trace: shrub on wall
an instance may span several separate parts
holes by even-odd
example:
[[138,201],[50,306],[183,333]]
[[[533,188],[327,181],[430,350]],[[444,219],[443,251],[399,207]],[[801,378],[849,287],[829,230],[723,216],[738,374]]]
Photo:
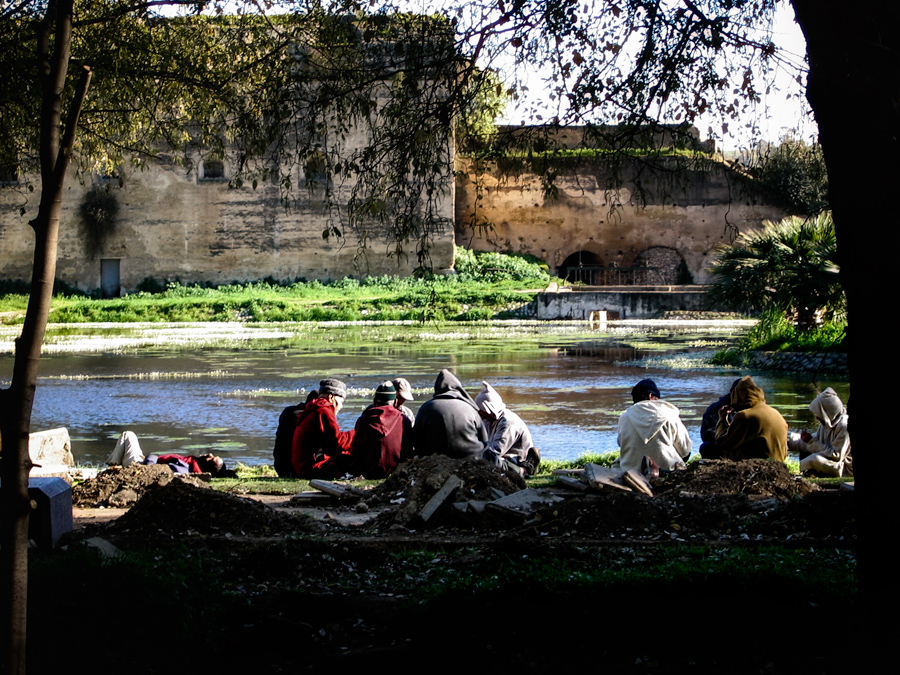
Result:
[[83,227],[83,238],[86,254],[90,257],[96,257],[102,253],[107,240],[114,232],[118,215],[119,205],[116,196],[106,186],[95,186],[85,194],[79,209]]

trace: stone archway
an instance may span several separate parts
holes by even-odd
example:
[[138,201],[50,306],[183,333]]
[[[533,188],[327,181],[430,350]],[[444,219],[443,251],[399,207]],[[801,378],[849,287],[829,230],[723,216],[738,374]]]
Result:
[[602,262],[599,256],[592,252],[585,250],[581,250],[570,255],[559,265],[557,274],[561,278],[570,282],[581,282],[591,286],[595,284],[594,276],[597,274],[591,268],[602,266]]
[[677,285],[692,284],[693,280],[685,262],[680,253],[673,248],[663,247],[651,247],[641,252],[635,259],[632,266],[636,268],[649,268],[645,271],[639,271],[635,273],[635,285]]

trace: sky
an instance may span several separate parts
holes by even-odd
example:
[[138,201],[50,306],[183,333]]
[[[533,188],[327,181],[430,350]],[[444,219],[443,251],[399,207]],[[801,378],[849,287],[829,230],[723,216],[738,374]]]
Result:
[[[773,39],[783,54],[795,67],[790,69],[782,68],[777,72],[770,94],[764,96],[756,112],[756,120],[762,141],[777,142],[787,135],[809,142],[818,132],[805,98],[805,39],[795,19],[790,3],[779,3],[773,25]],[[723,132],[721,120],[707,115],[696,124],[704,139],[709,138],[711,129],[720,151],[735,151],[747,148],[760,138],[750,131],[739,121],[729,121],[727,132]],[[543,84],[540,71],[532,71],[527,79],[528,93],[522,101],[508,105],[506,113],[498,123],[514,125],[537,123],[526,111],[532,109],[534,100],[548,99],[547,87]],[[551,112],[543,118],[548,119],[554,117]],[[795,80],[798,74],[801,78],[801,84]],[[504,69],[503,63],[497,63],[498,68]]]

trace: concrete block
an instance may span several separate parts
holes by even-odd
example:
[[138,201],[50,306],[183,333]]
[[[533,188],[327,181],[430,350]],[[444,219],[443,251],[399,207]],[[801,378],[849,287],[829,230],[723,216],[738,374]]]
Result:
[[29,538],[34,540],[40,548],[53,548],[63,535],[73,530],[72,497],[72,488],[66,481],[60,478],[38,478],[29,478],[29,494],[32,500],[36,503],[37,507],[31,514],[29,526]]
[[72,488],[64,479],[56,477],[31,477],[29,481],[29,495],[36,507],[31,513],[29,521],[29,539],[34,540],[39,548],[53,548],[63,535],[73,530],[72,497]]
[[66,475],[69,467],[74,465],[74,459],[72,454],[70,437],[66,428],[59,428],[31,433],[29,437],[29,457],[35,466],[31,469],[30,476]]

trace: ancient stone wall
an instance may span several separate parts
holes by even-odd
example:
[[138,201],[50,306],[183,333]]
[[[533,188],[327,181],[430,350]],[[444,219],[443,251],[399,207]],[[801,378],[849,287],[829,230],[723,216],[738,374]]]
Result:
[[[638,192],[634,166],[620,189],[607,190],[608,178],[599,164],[579,159],[578,165],[553,167],[558,173],[549,194],[540,175],[526,168],[508,172],[493,166],[479,172],[471,161],[459,159],[456,198],[457,243],[474,249],[528,253],[546,261],[553,273],[562,274],[564,267],[580,262],[586,266],[626,268],[661,265],[661,279],[656,272],[632,279],[614,279],[608,283],[709,283],[707,267],[718,245],[729,243],[737,232],[760,227],[764,220],[779,220],[787,214],[765,202],[740,175],[720,164],[685,169],[674,162],[658,168],[659,172],[646,171],[641,183],[643,198]],[[472,224],[487,226],[472,229]],[[679,272],[679,260],[685,264]]]
[[[290,208],[284,207],[278,185],[230,188],[226,177],[205,179],[203,162],[191,169],[159,162],[145,170],[125,169],[120,181],[83,180],[71,175],[63,203],[57,277],[86,291],[101,287],[101,265],[105,263],[112,274],[117,266],[121,290],[129,291],[147,277],[162,281],[226,283],[232,281],[252,281],[271,276],[277,280],[310,279],[328,280],[349,276],[393,274],[407,275],[420,264],[413,250],[412,256],[392,256],[393,244],[376,229],[368,230],[365,247],[359,246],[360,235],[345,224],[342,209],[327,210],[322,200],[324,191],[301,186],[294,188]],[[0,278],[29,280],[34,238],[27,221],[36,215],[39,194],[17,186],[0,186]],[[115,228],[100,237],[98,245],[90,246],[80,208],[91,189],[105,191],[119,204]],[[429,264],[438,271],[453,265],[453,184],[448,172],[447,189],[438,210],[449,226],[431,243]],[[333,227],[343,235],[323,238],[323,231]]]

